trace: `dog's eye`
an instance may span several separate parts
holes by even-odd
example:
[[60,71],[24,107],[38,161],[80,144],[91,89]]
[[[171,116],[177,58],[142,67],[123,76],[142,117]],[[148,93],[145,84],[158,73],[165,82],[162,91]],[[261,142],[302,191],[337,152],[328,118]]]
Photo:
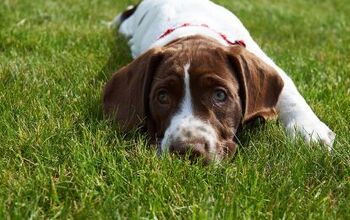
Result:
[[216,102],[225,102],[227,98],[227,96],[226,92],[222,89],[217,89],[214,91],[213,98]]
[[169,95],[167,91],[163,90],[162,90],[158,92],[158,96],[157,99],[158,97],[158,102],[162,104],[168,104],[169,102]]

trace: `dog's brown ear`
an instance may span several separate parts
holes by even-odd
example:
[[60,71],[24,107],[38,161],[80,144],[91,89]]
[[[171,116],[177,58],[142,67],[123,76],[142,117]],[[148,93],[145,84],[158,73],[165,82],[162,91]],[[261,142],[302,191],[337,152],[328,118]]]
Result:
[[273,117],[277,114],[275,108],[280,94],[284,86],[283,81],[276,71],[271,67],[255,55],[251,53],[243,47],[237,45],[229,48],[229,59],[233,67],[235,73],[240,85],[240,95],[242,99],[242,104],[244,111],[242,123],[250,121],[258,117],[261,117],[265,119]]
[[153,76],[162,58],[162,48],[154,48],[137,58],[132,62],[115,73],[107,83],[104,90],[103,97],[103,108],[105,115],[115,120],[123,131],[128,131],[139,126],[143,126],[147,115],[148,98],[151,84],[153,79]]

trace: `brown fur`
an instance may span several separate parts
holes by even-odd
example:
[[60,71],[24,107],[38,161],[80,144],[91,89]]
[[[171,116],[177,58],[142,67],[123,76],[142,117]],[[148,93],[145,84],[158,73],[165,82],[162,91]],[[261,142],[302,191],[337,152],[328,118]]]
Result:
[[[176,40],[162,48],[153,49],[142,55],[113,75],[111,80],[107,83],[104,93],[104,112],[121,125],[124,131],[140,126],[146,127],[150,136],[155,139],[161,139],[170,123],[171,118],[178,109],[184,93],[183,79],[184,75],[184,66],[189,63],[190,86],[193,103],[194,113],[204,121],[209,121],[216,131],[218,136],[217,151],[220,156],[231,154],[235,152],[236,146],[234,142],[234,136],[240,124],[252,120],[257,117],[270,118],[276,114],[275,107],[283,86],[283,81],[273,69],[240,45],[225,47],[214,40],[200,36],[193,36]],[[226,103],[214,103],[213,98],[213,91],[218,88],[224,89],[228,95]],[[165,88],[170,96],[169,103],[159,104],[157,98],[158,92]],[[186,145],[194,143],[175,143],[172,148],[182,149]],[[200,149],[197,153],[206,156],[204,151]],[[202,145],[200,140],[196,140],[196,144]]]

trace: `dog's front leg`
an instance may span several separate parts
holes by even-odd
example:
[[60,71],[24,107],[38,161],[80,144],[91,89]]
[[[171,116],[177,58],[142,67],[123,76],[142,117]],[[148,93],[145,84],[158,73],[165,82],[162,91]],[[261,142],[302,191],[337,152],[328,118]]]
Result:
[[325,124],[318,118],[310,107],[305,100],[298,91],[292,80],[287,75],[283,70],[278,67],[276,67],[279,74],[282,78],[285,84],[279,99],[277,106],[279,117],[285,127],[288,134],[294,137],[299,133],[303,136],[306,142],[319,142],[326,145],[331,151],[335,137],[335,133]]

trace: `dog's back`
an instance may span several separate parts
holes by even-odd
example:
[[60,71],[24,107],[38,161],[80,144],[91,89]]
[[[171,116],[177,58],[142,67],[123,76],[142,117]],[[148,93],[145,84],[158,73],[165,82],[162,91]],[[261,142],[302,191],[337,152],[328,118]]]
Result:
[[[241,39],[250,39],[250,35],[238,18],[233,13],[222,7],[208,0],[144,0],[139,5],[130,7],[125,11],[117,16],[114,23],[120,26],[119,31],[124,35],[130,39],[129,43],[134,57],[138,56],[154,46],[162,46],[177,38],[198,34],[206,35],[213,38],[217,37],[217,33],[213,33],[213,31],[224,33],[229,39],[233,41]],[[177,30],[173,37],[162,39],[158,39],[162,34],[170,28],[176,27],[186,23],[197,25],[205,24],[210,27],[212,30],[196,27],[188,28],[181,30]],[[218,41],[223,40],[219,38]]]

